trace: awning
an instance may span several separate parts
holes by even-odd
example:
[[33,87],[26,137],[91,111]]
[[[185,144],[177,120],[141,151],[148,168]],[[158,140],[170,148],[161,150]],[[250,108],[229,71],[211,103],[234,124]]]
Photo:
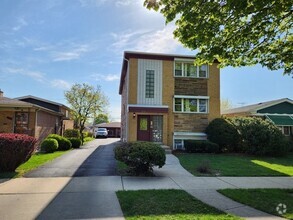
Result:
[[266,115],[275,125],[280,126],[293,126],[293,118],[291,116],[287,116],[273,115]]

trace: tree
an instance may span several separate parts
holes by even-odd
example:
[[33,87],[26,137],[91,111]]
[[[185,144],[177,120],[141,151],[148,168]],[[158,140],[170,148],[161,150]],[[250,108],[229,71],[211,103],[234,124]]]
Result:
[[82,84],[74,84],[69,91],[65,91],[65,96],[67,101],[70,105],[72,111],[72,115],[77,124],[79,130],[81,135],[82,141],[83,143],[83,131],[85,127],[85,123],[90,117],[94,118],[97,113],[102,111],[108,104],[107,98],[102,92],[99,86],[95,87],[84,83]]
[[166,23],[175,20],[176,28],[173,35],[185,46],[198,52],[195,58],[195,64],[200,65],[204,63],[211,63],[216,59],[221,63],[219,67],[230,66],[242,66],[253,65],[259,63],[271,70],[284,69],[284,74],[293,74],[293,37],[292,33],[293,23],[293,18],[292,0],[271,1],[267,0],[163,0],[145,0],[145,6],[150,9],[158,10],[166,17]]
[[221,104],[220,102],[221,108],[221,112],[225,110],[227,110],[233,108],[233,106],[232,102],[228,99],[221,99]]
[[96,118],[95,116],[94,123],[95,124],[108,123],[109,122],[109,118],[107,114],[98,114]]

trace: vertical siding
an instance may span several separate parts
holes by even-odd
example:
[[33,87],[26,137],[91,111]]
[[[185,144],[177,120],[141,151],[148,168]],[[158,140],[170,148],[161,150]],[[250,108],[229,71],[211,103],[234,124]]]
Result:
[[[137,73],[138,77],[137,86],[137,103],[143,105],[162,105],[162,61],[158,60],[154,60],[138,59],[138,66]],[[146,70],[154,70],[155,72],[155,85],[154,98],[146,98],[145,92],[146,88]]]

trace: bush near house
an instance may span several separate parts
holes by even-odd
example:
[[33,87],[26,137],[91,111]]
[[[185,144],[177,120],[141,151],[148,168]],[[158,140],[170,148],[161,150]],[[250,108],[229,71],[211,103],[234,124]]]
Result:
[[72,148],[80,148],[80,147],[82,143],[82,141],[78,138],[68,138],[68,139],[71,143],[72,144]]
[[58,144],[58,150],[69,150],[72,146],[71,142],[66,138],[56,134],[51,134],[46,138],[49,138],[57,140]]
[[186,140],[184,143],[184,145],[186,152],[191,153],[218,153],[220,148],[218,144],[208,141],[202,141],[190,140]]
[[0,171],[15,171],[16,168],[21,164],[27,161],[31,156],[35,150],[35,146],[36,140],[35,138],[30,136],[21,134],[3,133],[4,134],[0,134]]
[[290,147],[289,142],[279,129],[272,123],[270,121],[255,117],[236,117],[238,118],[229,119],[234,125],[240,134],[242,139],[241,146],[244,153],[256,155],[279,156],[284,155],[289,152]]
[[69,138],[79,138],[81,137],[80,132],[78,129],[66,129],[64,132],[64,137]]
[[41,144],[41,151],[47,153],[51,153],[55,152],[58,148],[58,143],[56,139],[50,138],[46,138],[46,140],[45,138]]
[[228,121],[223,118],[216,118],[210,123],[206,129],[206,132],[209,140],[219,145],[220,149],[219,150],[223,152],[227,151],[228,152],[239,152],[240,150],[239,148],[240,136],[236,128]]
[[146,175],[152,172],[154,166],[162,167],[165,163],[166,158],[164,149],[159,146],[158,144],[149,142],[132,142],[130,143],[126,143],[122,145],[115,148],[115,159],[125,163],[130,169],[130,172],[132,172],[136,175]]

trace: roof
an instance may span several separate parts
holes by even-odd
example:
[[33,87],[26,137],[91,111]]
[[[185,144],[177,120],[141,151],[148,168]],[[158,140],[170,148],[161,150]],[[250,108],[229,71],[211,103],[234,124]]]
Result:
[[108,123],[103,123],[95,125],[95,127],[106,128],[120,128],[121,126],[121,122],[112,122]]
[[267,118],[272,121],[275,125],[282,126],[293,126],[293,117],[288,116],[272,115],[267,115]]
[[281,99],[264,102],[259,103],[250,105],[244,106],[237,108],[236,108],[225,110],[222,113],[223,115],[228,114],[237,114],[244,113],[253,114],[257,113],[258,110],[270,107],[271,106],[276,105],[281,103],[286,102],[293,104],[293,100],[292,100],[288,98],[283,98]]
[[29,99],[33,99],[38,100],[40,101],[49,103],[55,105],[62,107],[68,108],[69,110],[69,107],[68,107],[63,104],[56,102],[45,99],[38,97],[30,95],[26,95],[28,96],[25,96],[14,98],[20,100]]
[[[131,51],[124,51],[121,74],[120,81],[119,92],[120,96],[122,94],[123,86],[125,80],[126,72],[127,74],[128,60],[131,58],[145,59],[162,60],[168,60],[172,61],[176,58],[189,59],[195,59],[195,56],[189,55],[172,54],[152,53],[145,52]],[[219,63],[219,61],[218,60],[214,60],[215,63]]]
[[5,97],[0,97],[0,107],[33,107],[33,105],[29,103],[15,99],[13,99]]

